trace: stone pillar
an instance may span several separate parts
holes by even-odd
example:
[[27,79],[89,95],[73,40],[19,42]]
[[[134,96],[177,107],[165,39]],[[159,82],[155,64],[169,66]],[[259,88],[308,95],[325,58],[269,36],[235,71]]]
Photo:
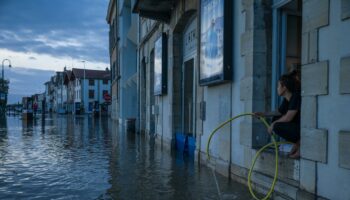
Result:
[[[272,20],[271,1],[251,0],[242,0],[242,11],[245,15],[245,31],[241,36],[241,54],[244,58],[245,62],[245,74],[243,78],[240,82],[240,99],[245,102],[244,112],[251,112],[265,110],[269,109],[269,100],[268,89],[270,89],[269,74],[271,63],[271,42],[268,38],[271,38],[271,24],[269,24]],[[269,138],[263,124],[260,123],[251,118],[246,118],[240,125],[241,132],[240,139],[240,143],[248,147],[258,147],[266,144]]]
[[318,109],[317,104],[319,95],[328,95],[328,71],[329,65],[328,61],[319,61],[318,54],[318,36],[320,28],[328,25],[329,21],[329,0],[303,0],[302,15],[302,95],[301,118],[301,150],[300,173],[300,185],[301,191],[298,192],[298,199],[305,199],[314,198],[309,193],[315,194],[317,186],[317,162],[327,163],[327,154],[328,134],[327,130],[322,129],[318,129],[317,120]]

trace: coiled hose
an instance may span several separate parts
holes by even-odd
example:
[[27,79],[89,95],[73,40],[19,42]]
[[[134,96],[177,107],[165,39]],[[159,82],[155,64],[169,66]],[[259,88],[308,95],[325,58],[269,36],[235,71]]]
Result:
[[[272,138],[272,142],[264,146],[260,149],[257,152],[252,162],[252,164],[249,170],[248,177],[248,187],[251,194],[254,199],[259,200],[266,200],[270,198],[274,190],[275,185],[277,181],[278,173],[278,146],[282,144],[292,144],[289,142],[276,142],[275,136],[274,132],[271,136]],[[251,176],[256,162],[258,158],[263,151],[270,146],[274,146],[275,152],[275,171],[273,181],[271,185],[270,189],[264,198],[260,199],[256,196],[252,188]],[[270,126],[264,117],[256,115],[257,114],[251,113],[244,113],[233,117],[219,125],[219,126],[212,131],[209,137],[206,149],[207,156],[208,160],[210,160],[209,149],[210,143],[212,138],[216,132],[230,122],[241,117],[248,116],[250,116],[258,118],[268,129]]]

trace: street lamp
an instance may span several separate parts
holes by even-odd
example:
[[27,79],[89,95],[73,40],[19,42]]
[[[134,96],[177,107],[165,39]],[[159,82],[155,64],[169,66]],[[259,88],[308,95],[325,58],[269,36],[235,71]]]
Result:
[[3,59],[2,64],[2,87],[4,87],[4,80],[5,82],[4,77],[4,62],[7,61],[9,62],[9,68],[11,68],[11,61],[8,59]]

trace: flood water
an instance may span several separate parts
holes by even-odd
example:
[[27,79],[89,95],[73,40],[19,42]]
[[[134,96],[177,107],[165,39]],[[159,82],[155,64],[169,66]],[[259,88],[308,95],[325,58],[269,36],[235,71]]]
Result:
[[0,122],[0,199],[149,199],[251,199],[246,186],[233,182],[218,174],[214,176],[212,170],[204,166],[199,166],[191,159],[162,148],[151,139],[147,139],[144,135],[125,132],[121,126],[106,118],[97,119],[86,116],[59,116],[53,115],[38,119],[34,122],[25,123],[18,117],[8,117]]

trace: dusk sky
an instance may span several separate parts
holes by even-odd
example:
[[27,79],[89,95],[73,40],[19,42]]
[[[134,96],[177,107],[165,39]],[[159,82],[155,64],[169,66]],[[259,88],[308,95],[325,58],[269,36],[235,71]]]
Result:
[[[10,59],[14,68],[21,68],[57,71],[62,71],[65,65],[69,69],[73,67],[79,68],[83,68],[82,60],[86,60],[86,68],[95,69],[104,69],[109,66],[108,43],[108,25],[106,22],[106,14],[109,0],[4,0],[0,0],[0,57],[1,61],[6,58]],[[10,86],[10,95],[15,93],[18,88],[14,88]],[[11,79],[6,73],[8,69],[6,66],[5,73],[5,77]],[[40,75],[48,76],[46,72]]]
[[91,68],[104,68],[109,65],[108,52],[108,26],[105,19],[107,11],[108,0],[25,0],[0,0],[0,55],[2,59],[9,58],[12,62],[13,66],[50,70],[61,70],[65,65],[70,66],[82,66],[81,60],[86,60],[86,67]]

